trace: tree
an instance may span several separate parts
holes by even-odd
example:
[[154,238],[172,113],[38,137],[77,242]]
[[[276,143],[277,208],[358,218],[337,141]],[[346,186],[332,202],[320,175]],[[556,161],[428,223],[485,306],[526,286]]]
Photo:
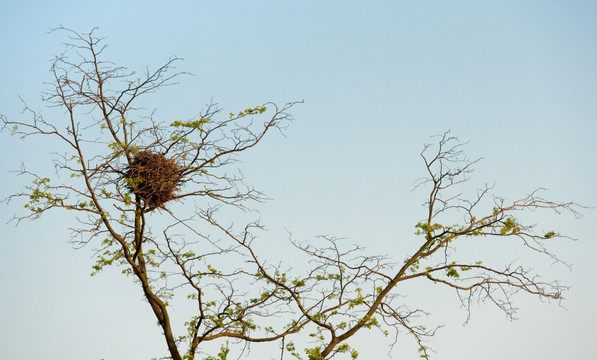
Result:
[[[77,219],[71,239],[76,244],[98,246],[93,275],[108,266],[118,266],[139,285],[162,330],[171,359],[195,359],[204,343],[221,339],[248,344],[256,342],[282,342],[282,358],[286,352],[300,360],[301,354],[293,339],[306,332],[315,343],[304,350],[309,360],[327,359],[340,354],[357,359],[358,353],[347,340],[363,329],[379,329],[384,336],[405,329],[419,342],[421,357],[429,357],[425,339],[435,333],[416,322],[422,310],[411,310],[402,304],[395,291],[405,282],[426,280],[455,290],[462,303],[469,308],[474,299],[493,303],[511,317],[515,314],[510,295],[520,291],[559,301],[567,288],[555,281],[544,281],[524,264],[512,264],[502,268],[483,263],[481,259],[456,260],[454,245],[466,238],[500,237],[517,241],[525,248],[560,261],[545,245],[561,235],[551,231],[543,232],[518,220],[515,213],[525,210],[569,211],[578,216],[576,204],[553,202],[540,197],[541,189],[510,203],[490,195],[491,187],[487,186],[469,199],[453,191],[467,181],[477,160],[466,159],[459,141],[445,132],[434,146],[426,145],[421,153],[428,175],[417,184],[428,190],[425,217],[415,227],[420,242],[416,251],[407,255],[398,267],[386,256],[366,255],[360,246],[345,248],[337,238],[325,236],[306,243],[289,238],[296,251],[308,259],[309,268],[294,270],[272,264],[258,254],[254,246],[261,223],[249,220],[242,226],[227,225],[218,217],[226,209],[248,210],[251,202],[264,200],[263,194],[245,182],[242,174],[233,170],[239,155],[257,145],[274,129],[283,130],[295,101],[279,107],[271,102],[224,115],[216,105],[210,102],[195,119],[160,122],[140,112],[143,97],[173,83],[185,73],[173,71],[178,58],[171,58],[156,70],[139,75],[103,60],[104,40],[61,27],[69,36],[68,52],[56,57],[51,68],[53,78],[50,90],[42,97],[48,104],[64,110],[64,123],[46,120],[25,104],[30,120],[12,121],[2,116],[4,127],[26,139],[39,135],[52,137],[66,150],[53,160],[58,176],[50,177],[22,167],[21,174],[30,176],[33,182],[6,200],[24,199],[27,212],[14,220],[36,219],[50,210],[66,211]],[[198,309],[185,321],[183,334],[177,334],[168,310],[171,301],[191,301]],[[179,206],[194,204],[195,213],[183,217]],[[217,358],[226,359],[229,350],[226,342]]]

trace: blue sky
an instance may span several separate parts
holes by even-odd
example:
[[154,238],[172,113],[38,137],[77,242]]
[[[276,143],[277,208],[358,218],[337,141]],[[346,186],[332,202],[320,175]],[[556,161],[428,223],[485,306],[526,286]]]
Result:
[[[184,58],[177,68],[194,74],[150,98],[158,116],[166,121],[193,117],[212,98],[227,112],[263,103],[305,100],[292,111],[295,119],[284,135],[274,134],[240,164],[250,182],[266,192],[273,200],[259,207],[261,220],[270,228],[263,241],[284,241],[287,228],[303,239],[318,234],[333,234],[367,246],[372,252],[388,253],[401,262],[405,242],[412,241],[414,226],[424,215],[424,193],[410,190],[425,170],[418,154],[430,137],[448,130],[469,144],[466,148],[471,157],[484,157],[466,191],[473,191],[487,182],[494,184],[496,193],[512,200],[540,187],[547,187],[550,199],[575,201],[594,208],[597,204],[597,141],[597,3],[590,1],[367,1],[136,1],[109,1],[0,2],[0,113],[17,120],[23,116],[19,95],[35,108],[50,113],[39,100],[46,81],[50,81],[50,58],[63,50],[64,36],[47,30],[60,25],[84,32],[95,26],[108,43],[107,59],[136,70],[155,67],[175,55]],[[69,221],[59,213],[18,226],[6,223],[19,208],[3,205],[0,209],[0,309],[0,359],[147,359],[164,353],[163,341],[139,289],[115,270],[90,279],[92,248],[73,250],[67,242]],[[543,272],[572,286],[562,307],[519,295],[519,321],[509,322],[488,304],[476,307],[470,325],[462,326],[466,316],[450,291],[409,288],[408,298],[433,313],[425,323],[444,325],[431,344],[438,359],[591,359],[597,313],[595,307],[597,270],[592,264],[597,251],[593,229],[596,211],[588,208],[580,220],[568,215],[529,218],[577,239],[553,246],[564,260],[574,264],[573,271],[548,264],[536,264]],[[49,143],[23,143],[2,133],[0,164],[1,198],[19,190],[24,180],[11,172],[23,163],[48,171]],[[416,347],[405,335],[393,353],[394,358],[416,358]],[[360,346],[362,359],[388,358],[386,346]],[[505,262],[519,258],[519,254],[495,254]],[[257,347],[249,358],[268,359]],[[375,341],[361,336],[362,345]]]

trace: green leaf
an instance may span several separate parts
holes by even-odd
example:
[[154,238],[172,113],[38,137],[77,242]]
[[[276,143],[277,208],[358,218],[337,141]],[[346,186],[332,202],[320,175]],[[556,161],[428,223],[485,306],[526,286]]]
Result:
[[457,270],[455,268],[451,268],[446,274],[446,276],[450,277],[459,278],[459,274]]

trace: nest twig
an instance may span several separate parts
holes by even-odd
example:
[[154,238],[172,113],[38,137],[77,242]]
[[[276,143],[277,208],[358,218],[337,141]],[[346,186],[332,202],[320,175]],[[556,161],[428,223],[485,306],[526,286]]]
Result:
[[176,193],[181,184],[181,173],[182,167],[174,160],[166,158],[163,154],[149,151],[139,151],[128,166],[124,179],[130,191],[135,194],[144,201],[145,205],[151,209],[160,208],[165,208],[164,204],[176,197]]

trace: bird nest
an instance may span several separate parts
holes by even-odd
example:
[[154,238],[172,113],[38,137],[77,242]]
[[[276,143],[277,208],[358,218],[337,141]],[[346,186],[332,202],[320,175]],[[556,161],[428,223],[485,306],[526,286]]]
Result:
[[181,173],[182,167],[177,164],[175,160],[166,158],[163,154],[149,151],[140,151],[135,156],[133,160],[129,165],[125,174],[125,181],[129,190],[134,194],[144,201],[145,205],[151,209],[160,208],[165,208],[164,204],[176,197],[176,193],[181,184]]

